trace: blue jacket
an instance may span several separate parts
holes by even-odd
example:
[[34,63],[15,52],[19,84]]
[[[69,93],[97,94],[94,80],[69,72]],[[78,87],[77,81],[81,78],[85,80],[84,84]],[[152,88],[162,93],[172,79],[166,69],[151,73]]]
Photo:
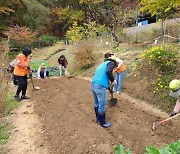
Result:
[[107,88],[109,87],[109,78],[106,72],[108,63],[112,62],[110,61],[106,61],[100,65],[99,66],[96,70],[92,80],[92,83],[99,84]]

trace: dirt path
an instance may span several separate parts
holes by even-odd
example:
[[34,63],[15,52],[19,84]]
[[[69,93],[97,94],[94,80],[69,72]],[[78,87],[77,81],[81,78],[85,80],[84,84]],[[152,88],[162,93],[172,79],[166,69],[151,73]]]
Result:
[[118,104],[113,107],[107,107],[106,118],[109,121],[113,124],[111,128],[105,129],[99,126],[95,121],[95,117],[93,107],[93,100],[90,88],[90,81],[78,78],[73,78],[69,79],[65,78],[52,78],[54,79],[42,80],[34,80],[35,85],[40,86],[40,91],[33,91],[30,88],[31,96],[31,102],[23,102],[22,106],[20,106],[14,115],[13,122],[15,126],[12,133],[12,138],[8,144],[9,152],[7,153],[22,154],[35,154],[46,153],[51,154],[58,153],[65,154],[69,153],[78,154],[84,153],[95,154],[109,154],[113,153],[115,146],[122,144],[131,149],[136,154],[140,154],[144,153],[145,147],[149,145],[154,145],[158,147],[161,147],[179,139],[180,137],[179,130],[180,122],[176,119],[160,126],[154,131],[151,130],[153,122],[166,118],[168,115],[150,106],[144,102],[137,100],[124,93],[114,97],[118,97]]
[[12,122],[12,124],[14,127],[11,132],[10,141],[7,143],[6,148],[5,148],[8,154],[45,154],[47,153],[47,149],[43,147],[43,146],[40,141],[40,139],[42,132],[41,126],[37,116],[34,112],[33,105],[34,103],[31,101],[22,101],[22,105],[15,111],[13,115],[9,117],[10,122]]

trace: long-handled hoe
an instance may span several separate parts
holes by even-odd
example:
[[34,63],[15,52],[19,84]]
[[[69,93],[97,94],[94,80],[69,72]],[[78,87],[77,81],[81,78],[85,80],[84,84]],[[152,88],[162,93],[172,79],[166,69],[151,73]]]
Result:
[[180,112],[179,114],[177,114],[173,116],[163,120],[157,123],[154,122],[153,125],[152,129],[153,131],[156,127],[157,129],[157,126],[172,119],[177,117],[180,116]]
[[74,78],[75,76],[79,71],[78,69],[73,75],[70,75],[66,78]]
[[35,87],[33,81],[32,76],[30,76],[31,81],[33,88],[33,90],[39,90],[41,88],[39,87]]

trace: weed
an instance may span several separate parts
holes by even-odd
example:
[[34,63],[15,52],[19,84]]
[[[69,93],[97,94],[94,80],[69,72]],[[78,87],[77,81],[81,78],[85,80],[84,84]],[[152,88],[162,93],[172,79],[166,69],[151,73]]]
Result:
[[153,146],[150,146],[146,147],[146,154],[169,154],[167,153],[172,154],[178,154],[180,150],[180,140],[178,141],[177,141],[165,146],[164,147],[159,149]]
[[123,145],[119,145],[121,146],[116,146],[114,150],[115,150],[115,154],[132,154],[131,150],[127,149],[127,151]]
[[19,102],[17,102],[14,98],[13,94],[9,93],[11,94],[7,95],[5,102],[5,110],[7,114],[12,114],[14,109],[19,106]]
[[2,122],[0,125],[0,144],[4,144],[8,141],[10,133],[10,129],[12,129],[12,125],[9,123],[5,121],[6,122]]

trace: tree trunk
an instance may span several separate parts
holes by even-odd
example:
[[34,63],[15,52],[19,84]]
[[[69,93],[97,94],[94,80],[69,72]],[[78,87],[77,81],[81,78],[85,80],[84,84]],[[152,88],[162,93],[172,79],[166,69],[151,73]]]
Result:
[[116,47],[118,47],[120,42],[118,36],[116,35],[117,23],[117,19],[114,23],[113,28],[112,26],[111,34],[113,42],[115,43]]
[[165,23],[165,19],[162,19],[162,32],[163,44],[165,41],[165,29],[166,31]]

